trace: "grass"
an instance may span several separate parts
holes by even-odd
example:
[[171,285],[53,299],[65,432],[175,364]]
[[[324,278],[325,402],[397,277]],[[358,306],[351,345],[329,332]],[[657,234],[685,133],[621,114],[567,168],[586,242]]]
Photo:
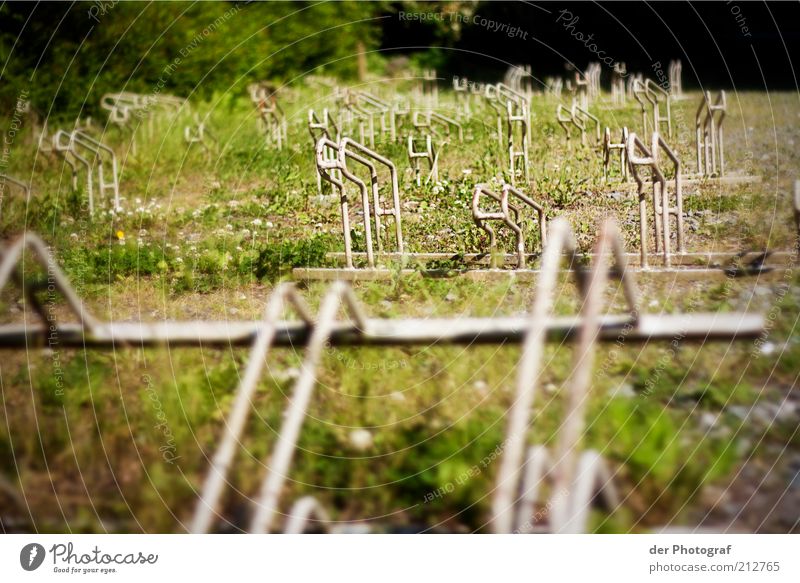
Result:
[[[10,174],[34,175],[34,199],[4,204],[0,233],[6,237],[25,229],[41,232],[91,309],[101,317],[118,320],[171,318],[258,319],[269,291],[296,266],[329,266],[326,252],[343,250],[338,206],[317,203],[310,139],[303,122],[313,91],[302,87],[289,90],[283,100],[290,119],[289,147],[280,152],[264,148],[249,102],[239,98],[209,115],[222,150],[210,159],[182,143],[183,118],[162,126],[152,139],[138,135],[138,155],[126,154],[122,138],[111,132],[103,139],[117,146],[122,163],[122,211],[115,211],[104,200],[93,218],[85,210],[85,195],[72,193],[59,160],[19,151],[11,160]],[[0,366],[4,407],[0,415],[0,469],[19,478],[39,531],[179,531],[188,519],[246,359],[246,349],[147,349],[120,347],[114,351],[9,352]],[[497,463],[483,463],[503,439],[520,350],[517,346],[332,349],[326,354],[284,500],[312,493],[340,520],[375,518],[376,522],[469,531],[484,528]],[[710,343],[701,349],[683,344],[665,360],[667,345],[600,349],[587,420],[592,420],[582,446],[599,449],[611,462],[626,502],[617,513],[592,516],[597,531],[645,530],[673,519],[689,521],[688,510],[702,507],[702,486],[730,480],[748,454],[762,450],[744,447],[756,433],[729,413],[731,407],[775,400],[794,389],[800,355],[795,324],[800,308],[797,274],[789,274],[786,294],[776,284],[739,280],[724,285],[641,282],[647,311],[780,310],[768,340],[783,349],[754,358],[752,343]],[[688,250],[789,247],[792,241],[787,175],[796,154],[780,142],[781,156],[761,162],[771,145],[744,128],[768,129],[771,115],[763,94],[741,94],[741,108],[727,119],[729,169],[748,162],[765,180],[756,186],[715,188],[707,184],[686,195],[685,209],[700,217],[697,229],[687,232]],[[488,111],[465,124],[465,143],[443,145],[439,183],[415,187],[403,145],[379,141],[375,148],[398,164],[401,181],[404,237],[409,251],[485,252],[487,239],[471,222],[471,193],[476,182],[507,179]],[[554,118],[555,100],[537,97],[532,105],[531,194],[553,215],[567,216],[584,251],[592,245],[601,218],[616,215],[630,249],[638,245],[635,196],[610,197],[597,152],[567,143]],[[535,291],[523,283],[486,284],[457,278],[413,277],[356,285],[356,293],[372,315],[385,317],[484,316],[521,313],[530,307]],[[241,528],[247,501],[257,490],[301,354],[276,349],[252,406],[254,411],[232,479],[235,490],[225,501],[226,514]],[[570,347],[549,346],[530,439],[552,445],[565,407],[562,385],[570,372]],[[632,108],[596,111],[604,125],[638,128],[639,112]],[[685,124],[674,141],[683,160],[693,160],[692,129]],[[579,307],[571,284],[560,292],[555,312],[572,315]],[[768,439],[798,447],[797,435],[777,422]],[[367,428],[373,443],[366,452],[354,447],[350,435],[354,428]],[[351,225],[355,248],[363,249],[363,229],[355,202]],[[772,95],[775,111],[791,117],[791,95]],[[311,283],[302,289],[315,309],[326,286]],[[728,431],[706,430],[703,413],[719,414]],[[676,103],[675,119],[691,119],[695,99]],[[13,313],[23,308],[10,293],[3,293],[4,306]],[[458,260],[426,264],[427,269],[460,269]],[[798,130],[788,121],[779,131],[792,137]],[[513,249],[507,232],[499,240],[506,251]],[[454,96],[442,91],[446,111]],[[767,294],[753,295],[753,287],[767,287]],[[193,104],[204,115],[209,104]]]

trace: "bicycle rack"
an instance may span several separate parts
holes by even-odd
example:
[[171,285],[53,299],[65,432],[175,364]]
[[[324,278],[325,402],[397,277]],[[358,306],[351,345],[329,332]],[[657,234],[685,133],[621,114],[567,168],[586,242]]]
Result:
[[[473,191],[472,206],[473,219],[478,227],[488,233],[492,269],[497,267],[495,259],[496,245],[496,237],[494,229],[486,222],[491,221],[500,221],[514,233],[516,239],[517,269],[524,269],[526,264],[525,231],[524,233],[525,220],[521,218],[521,208],[516,205],[509,203],[509,195],[513,195],[515,199],[535,210],[538,216],[539,230],[543,248],[547,242],[547,223],[544,208],[529,197],[509,184],[503,184],[500,196],[489,190],[489,185],[480,183],[476,185]],[[500,210],[486,211],[481,208],[481,196],[487,197],[500,205]]]
[[[672,138],[671,109],[671,96],[669,92],[648,78],[643,82],[638,79],[633,79],[633,93],[634,97],[640,105],[642,117],[642,130],[645,135],[649,131],[660,131],[661,124],[667,124],[668,136]],[[660,104],[663,99],[666,107],[666,116],[660,115]],[[652,111],[652,120],[648,125],[648,106]],[[649,128],[652,123],[652,129]]]
[[218,141],[214,135],[207,129],[205,121],[200,120],[196,113],[194,119],[194,125],[184,125],[184,139],[189,148],[193,144],[199,144],[204,150],[207,156],[210,157],[212,150],[208,142],[210,141],[215,150],[218,146]]
[[[564,500],[553,500],[550,529],[563,533],[585,529],[587,506],[600,481],[612,509],[617,501],[599,455],[578,454],[596,341],[615,342],[622,328],[627,329],[626,342],[671,342],[678,333],[686,340],[758,338],[765,330],[764,315],[743,313],[641,314],[638,310],[635,287],[612,223],[603,226],[587,285],[578,285],[585,298],[579,316],[555,317],[552,312],[553,298],[563,248],[574,257],[575,249],[566,220],[558,218],[552,226],[532,311],[524,316],[475,318],[369,319],[347,285],[337,281],[324,296],[316,320],[292,284],[279,284],[271,293],[260,321],[218,321],[102,322],[91,316],[39,237],[29,232],[2,248],[0,263],[0,292],[13,279],[40,320],[0,325],[0,347],[30,350],[30,346],[45,346],[54,335],[62,348],[118,350],[120,346],[250,347],[249,357],[199,495],[188,530],[197,533],[212,531],[219,516],[220,501],[249,417],[251,406],[269,352],[273,347],[307,348],[263,481],[248,530],[255,532],[272,532],[280,507],[280,498],[315,387],[317,371],[326,346],[389,346],[445,344],[523,343],[517,376],[517,396],[509,414],[507,436],[492,504],[492,529],[498,533],[536,529],[529,520],[538,495],[539,476],[554,481],[556,492],[568,492]],[[574,341],[578,343],[569,380],[569,404],[552,463],[540,448],[530,449],[523,468],[525,441],[541,365],[544,342]],[[612,252],[629,307],[627,315],[602,314],[601,296],[608,274],[604,258]],[[307,522],[329,520],[321,506],[310,496],[303,496],[291,505],[285,531],[302,532]],[[59,319],[37,297],[52,285],[66,301],[75,322]],[[26,282],[16,268],[30,269],[31,261],[22,262],[24,251],[32,251],[35,262],[48,271],[48,279]],[[299,319],[283,321],[284,308],[292,308]],[[341,306],[349,311],[350,320],[336,319]],[[585,279],[576,273],[579,283]]]
[[368,115],[378,115],[380,122],[380,135],[389,134],[390,140],[395,143],[397,136],[397,106],[388,103],[371,94],[364,91],[355,91],[354,94],[358,100],[368,106],[371,110],[364,108],[362,110],[368,112]]
[[577,104],[574,100],[570,109],[565,108],[562,104],[558,104],[556,110],[556,117],[557,121],[564,131],[569,145],[571,144],[571,139],[570,126],[577,128],[580,133],[581,145],[586,146],[586,127],[588,123],[593,123],[595,128],[595,146],[599,145],[602,146],[602,142],[600,126],[600,122],[598,118]]
[[[649,149],[633,132],[628,135],[627,156],[631,173],[637,185],[639,201],[640,223],[641,265],[642,269],[648,269],[647,248],[647,219],[645,183],[639,174],[638,166],[650,167],[654,208],[655,236],[655,251],[662,254],[665,267],[670,267],[671,261],[670,216],[675,216],[677,223],[677,239],[678,253],[684,253],[683,206],[681,184],[681,165],[676,155],[656,131],[652,135],[651,147]],[[676,202],[674,207],[670,206],[666,179],[659,166],[659,154],[662,150],[674,167],[674,194]]]
[[447,137],[451,134],[452,129],[456,129],[459,142],[463,142],[463,126],[457,121],[451,118],[431,110],[426,111],[414,111],[412,118],[412,124],[418,130],[428,130],[437,136],[440,135],[433,123],[445,128]]
[[460,78],[456,76],[453,79],[453,91],[455,92],[457,117],[464,119],[468,119],[472,116],[471,105],[471,93],[469,90],[469,82],[467,78]]
[[589,100],[595,100],[600,96],[601,88],[601,73],[602,69],[600,63],[596,62],[593,62],[588,64],[584,75],[587,82],[588,96]]
[[683,98],[682,77],[682,62],[679,60],[671,60],[669,64],[670,95],[675,99],[679,99]]
[[108,121],[130,133],[131,145],[131,151],[135,156],[137,152],[137,146],[135,136],[138,126],[134,127],[132,123],[131,114],[135,113],[140,118],[148,118],[147,128],[148,136],[151,140],[154,135],[155,116],[153,116],[153,107],[159,107],[163,110],[170,110],[175,114],[188,103],[185,99],[165,94],[153,94],[145,95],[129,92],[105,93],[101,98],[100,104],[102,109],[108,110]]
[[507,70],[504,77],[503,83],[515,91],[526,96],[526,98],[530,98],[533,93],[532,81],[533,77],[530,65],[512,65]]
[[[346,165],[348,158],[367,167],[370,172],[370,186],[373,197],[373,214],[379,251],[382,251],[382,235],[381,216],[392,216],[395,223],[395,241],[398,254],[404,253],[400,213],[399,185],[396,167],[391,161],[350,138],[342,138],[338,143],[321,136],[315,147],[317,168],[322,178],[330,183],[339,191],[345,248],[346,263],[347,269],[353,269],[352,246],[350,234],[349,203],[345,187],[344,179],[354,182],[361,190],[368,263],[369,268],[374,268],[374,256],[372,248],[372,232],[370,222],[370,204],[366,183],[351,172]],[[379,189],[379,177],[375,163],[383,165],[389,170],[392,195],[392,207],[385,210],[381,204]],[[326,148],[338,152],[335,160],[326,159]],[[343,178],[331,174],[332,170],[338,170]]]
[[615,63],[613,68],[611,85],[612,103],[615,105],[625,105],[627,98],[627,92],[625,84],[625,78],[627,75],[627,69],[625,63]]
[[612,155],[615,150],[619,150],[619,167],[620,177],[623,182],[627,181],[628,177],[628,167],[626,154],[628,137],[629,133],[627,127],[623,127],[621,137],[621,141],[616,143],[612,142],[610,127],[605,128],[603,143],[603,157],[604,181],[608,182],[610,164]]
[[496,133],[499,146],[502,148],[508,144],[504,144],[502,127],[503,123],[503,116],[507,114],[507,108],[499,106],[499,93],[498,95],[497,85],[487,84],[483,87],[483,94],[488,105],[494,110],[496,118]]
[[632,99],[635,98],[635,94],[634,89],[637,83],[644,85],[644,76],[640,73],[629,75],[627,83],[627,96]]
[[570,88],[574,104],[575,103],[579,103],[581,107],[585,109],[588,108],[589,100],[589,86],[590,82],[584,73],[580,71],[575,71],[573,83]]
[[[330,114],[327,108],[323,110],[322,121],[318,118],[314,110],[309,109],[308,116],[308,128],[315,147],[319,139],[323,137],[337,144],[341,136],[337,125]],[[327,147],[323,151],[323,158],[328,162],[332,162],[337,159],[338,153],[335,148]],[[323,192],[323,182],[319,169],[315,163],[315,168],[317,183],[317,188],[319,196],[325,196]],[[331,169],[331,173],[341,182],[341,172],[337,169]]]
[[[99,195],[104,196],[108,190],[113,194],[114,209],[120,208],[119,193],[118,167],[116,155],[113,149],[79,130],[76,130],[71,133],[70,143],[73,150],[76,145],[84,148],[92,153],[97,161],[98,181]],[[111,178],[110,182],[105,181],[103,154],[107,155],[110,160],[111,166]],[[90,213],[93,213],[93,206],[90,199]]]
[[423,69],[420,80],[419,89],[422,100],[429,108],[438,108],[438,79],[436,69]]
[[564,84],[564,80],[560,77],[547,77],[545,80],[545,90],[546,94],[550,95],[557,98],[560,98],[562,94]]
[[575,259],[576,245],[568,223],[562,218],[552,222],[550,242],[544,252],[542,275],[537,283],[536,294],[525,335],[517,376],[515,399],[510,411],[501,462],[492,501],[492,530],[497,533],[530,532],[536,530],[534,510],[540,499],[539,490],[545,481],[552,482],[549,527],[550,532],[586,532],[589,508],[596,495],[602,496],[612,510],[618,506],[619,500],[605,461],[594,451],[579,453],[580,442],[585,429],[585,412],[594,361],[596,341],[600,328],[602,296],[608,280],[607,254],[613,254],[629,311],[627,315],[629,324],[636,328],[641,324],[637,294],[632,274],[627,271],[623,247],[614,222],[609,220],[604,223],[596,246],[595,261],[590,271],[587,285],[578,280],[582,298],[577,345],[573,358],[573,367],[565,384],[568,394],[567,410],[558,434],[555,453],[551,456],[544,446],[533,446],[525,453],[526,436],[531,422],[531,412],[542,367],[547,320],[552,316],[558,270],[564,250]]
[[[511,183],[515,185],[518,170],[524,176],[525,184],[529,185],[529,168],[528,131],[529,127],[528,122],[528,113],[526,109],[519,109],[524,106],[513,100],[506,101],[507,117],[509,173]],[[518,161],[522,160],[522,168],[518,169]],[[515,144],[521,144],[522,148],[515,147]],[[515,113],[514,108],[520,113]]]
[[724,138],[722,126],[726,115],[726,95],[723,89],[712,103],[711,92],[705,91],[695,116],[696,138],[697,171],[700,176],[724,176]]
[[[257,109],[262,126],[264,128],[266,140],[266,145],[273,146],[278,150],[282,150],[283,146],[287,141],[287,121],[285,115],[273,92],[272,94],[262,97],[257,104]],[[257,95],[264,95],[260,91]]]
[[[85,167],[87,178],[87,192],[90,216],[94,214],[94,196],[93,165],[88,159],[77,152],[76,146],[80,146],[92,153],[97,164],[98,184],[101,196],[110,190],[113,195],[114,209],[120,208],[118,172],[116,155],[112,149],[89,136],[77,130],[70,132],[59,130],[53,137],[53,150],[62,155],[66,163],[70,166],[72,173],[72,184],[73,190],[77,191],[77,168],[76,161]],[[110,159],[111,165],[111,182],[106,182],[104,173],[103,154],[107,155]],[[71,160],[70,156],[76,160]]]
[[414,171],[415,180],[416,186],[421,186],[421,160],[425,159],[428,163],[429,171],[425,181],[426,184],[431,181],[438,182],[438,160],[439,156],[438,151],[434,148],[430,133],[424,136],[425,142],[424,150],[417,151],[414,144],[415,140],[414,136],[409,135],[407,139],[407,150],[409,161]]
[[[501,148],[505,148],[508,153],[508,164],[511,182],[515,183],[518,170],[524,175],[526,184],[529,180],[529,164],[528,151],[530,139],[530,111],[528,99],[522,94],[502,82],[495,85],[486,85],[484,91],[485,100],[496,113],[498,142]],[[503,141],[503,116],[506,121],[506,139]],[[522,168],[518,169],[518,160],[522,160]]]
[[342,135],[349,136],[353,134],[352,130],[354,122],[358,124],[358,135],[360,143],[369,143],[370,147],[374,147],[375,136],[375,132],[373,112],[369,110],[361,108],[358,104],[359,100],[357,95],[346,88],[336,96],[340,104],[340,115],[342,131]]

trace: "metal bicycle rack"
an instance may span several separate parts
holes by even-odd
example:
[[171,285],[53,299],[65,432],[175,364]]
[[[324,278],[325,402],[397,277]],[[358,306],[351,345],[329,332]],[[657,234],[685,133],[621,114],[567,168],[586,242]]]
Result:
[[[278,531],[277,520],[282,514],[281,497],[316,384],[317,373],[326,346],[379,346],[522,343],[523,347],[517,371],[516,397],[509,414],[500,468],[493,496],[491,529],[497,532],[525,532],[542,530],[533,515],[544,480],[554,484],[551,493],[567,492],[563,500],[553,497],[548,530],[560,532],[585,531],[588,504],[598,490],[614,509],[617,500],[600,456],[579,451],[584,427],[584,409],[592,375],[594,347],[597,341],[614,342],[625,328],[627,342],[669,342],[679,333],[686,340],[738,339],[759,337],[765,329],[764,315],[741,313],[644,314],[639,311],[634,283],[612,222],[603,226],[588,280],[576,273],[584,298],[579,316],[556,317],[551,308],[563,250],[574,256],[575,247],[567,223],[559,218],[552,225],[532,311],[524,316],[405,319],[369,318],[345,283],[336,282],[324,296],[316,319],[291,284],[279,284],[269,297],[261,321],[99,321],[85,307],[42,240],[31,232],[3,247],[0,263],[0,292],[12,280],[26,293],[27,303],[41,320],[0,325],[0,348],[25,350],[46,344],[54,334],[62,348],[117,349],[121,346],[154,346],[251,347],[246,367],[235,391],[232,408],[225,421],[188,528],[189,532],[210,532],[221,519],[221,500],[252,409],[252,402],[270,350],[278,346],[307,351],[284,415],[248,525],[250,532]],[[578,341],[568,384],[569,402],[554,456],[537,446],[525,452],[526,435],[543,359],[544,342]],[[311,496],[302,496],[288,507],[284,531],[303,532],[310,521],[320,528],[333,529],[323,508]],[[613,255],[630,311],[618,315],[602,313],[600,300],[609,274],[605,256]],[[62,295],[74,320],[55,319],[38,297],[50,284]],[[26,250],[32,253],[36,263],[48,271],[48,279],[26,283],[18,270]],[[283,320],[285,308],[292,308],[299,318]],[[349,321],[336,318],[341,306],[351,315]],[[30,260],[23,265],[30,272]]]
[[[645,135],[651,131],[659,132],[662,124],[666,124],[669,138],[672,138],[671,107],[671,101],[672,97],[670,93],[662,87],[651,80],[647,79],[643,82],[638,79],[634,79],[633,84],[633,95],[640,105],[642,116],[642,131]],[[660,109],[660,103],[664,101],[666,114],[661,116]],[[648,124],[648,107],[652,112],[652,119]]]
[[624,105],[627,100],[627,92],[625,82],[625,78],[627,75],[626,63],[615,63],[612,72],[611,91],[612,103],[615,105]]
[[218,148],[218,140],[207,127],[205,121],[201,121],[198,115],[195,116],[193,125],[184,125],[184,139],[189,148],[193,144],[199,144],[203,149],[208,157],[212,154],[212,149]]
[[[587,532],[590,506],[594,497],[602,497],[612,512],[620,503],[607,463],[594,451],[580,452],[581,440],[585,431],[585,417],[598,334],[601,327],[603,295],[610,275],[606,256],[613,255],[619,275],[628,309],[626,317],[633,328],[641,325],[640,308],[633,276],[626,268],[624,250],[614,222],[609,220],[602,226],[587,284],[577,278],[582,298],[572,369],[564,385],[567,390],[567,407],[556,440],[555,452],[550,453],[545,446],[536,445],[525,451],[531,416],[543,363],[547,320],[552,317],[558,270],[565,250],[574,260],[576,245],[568,223],[562,218],[552,224],[550,242],[544,252],[542,275],[538,282],[518,366],[515,399],[509,412],[501,462],[493,494],[491,527],[495,533],[558,532]],[[541,490],[550,483],[550,510],[546,529],[535,519],[536,506],[543,506]]]
[[530,65],[512,65],[507,70],[504,77],[503,83],[515,91],[524,95],[528,98],[533,94],[533,88],[532,84],[533,78],[531,67]]
[[469,90],[469,82],[467,78],[462,78],[455,76],[453,79],[453,89],[456,99],[456,107],[457,117],[464,119],[468,119],[472,116],[471,101],[471,93]]
[[449,117],[432,110],[426,111],[414,111],[412,117],[412,125],[418,130],[427,130],[438,136],[439,132],[436,126],[443,127],[448,137],[454,129],[457,133],[459,143],[463,141],[463,126],[457,121]]
[[[318,141],[323,137],[337,144],[341,137],[339,129],[334,119],[329,113],[328,109],[324,108],[322,114],[322,120],[320,120],[315,111],[310,108],[308,114],[308,128],[315,148]],[[338,153],[336,149],[331,147],[325,147],[323,151],[323,159],[329,163],[334,161],[338,158]],[[315,163],[315,168],[317,183],[317,188],[319,196],[325,196],[323,192],[323,183],[322,176],[319,169]],[[331,169],[330,172],[335,179],[341,182],[341,172],[337,169]]]
[[[475,224],[489,235],[489,244],[492,261],[491,266],[496,267],[494,259],[496,248],[496,234],[487,221],[496,221],[501,222],[513,232],[516,238],[517,268],[524,269],[526,264],[525,228],[525,220],[521,212],[524,207],[509,203],[509,195],[513,196],[515,200],[533,209],[537,214],[542,248],[547,244],[547,222],[544,208],[528,196],[509,184],[503,184],[500,196],[490,190],[489,185],[485,184],[477,184],[473,190],[472,207],[472,213]],[[499,204],[500,210],[486,211],[481,205],[481,197],[485,197]]]
[[560,98],[561,97],[564,85],[564,80],[560,77],[547,77],[545,80],[545,93],[552,96],[556,98]]
[[639,84],[643,85],[645,80],[643,74],[639,73],[635,73],[628,76],[627,85],[627,94],[628,98],[633,99],[635,98],[634,88]]
[[361,107],[358,96],[353,92],[348,89],[343,89],[337,96],[340,106],[340,117],[341,123],[339,124],[342,129],[342,135],[349,136],[353,136],[353,125],[357,123],[358,129],[358,138],[361,143],[369,143],[370,147],[374,147],[375,137],[374,111],[367,109]]
[[627,127],[623,127],[621,134],[621,141],[616,143],[612,141],[611,132],[610,128],[606,127],[604,132],[603,143],[603,159],[604,181],[608,182],[611,159],[614,151],[619,151],[619,168],[620,178],[623,182],[628,180],[627,146],[628,138],[629,133]]
[[266,143],[269,146],[274,146],[278,151],[282,149],[288,138],[287,134],[288,130],[286,117],[274,94],[272,94],[259,100],[257,107],[259,118],[265,131]]
[[[345,184],[345,179],[355,183],[361,191],[368,265],[371,269],[375,266],[372,242],[372,228],[370,224],[370,212],[369,189],[373,198],[372,213],[375,224],[375,232],[378,244],[378,252],[382,251],[383,229],[380,217],[389,216],[393,217],[395,228],[395,244],[397,252],[402,255],[404,251],[400,213],[400,205],[399,182],[396,167],[391,161],[361,144],[347,137],[343,138],[337,143],[323,136],[317,142],[315,149],[317,167],[322,179],[332,184],[339,192],[347,269],[354,269],[350,231],[349,204]],[[379,180],[377,164],[388,169],[390,176],[390,186],[392,193],[392,207],[386,208],[381,204]],[[347,167],[348,158],[368,169],[370,174],[370,187]],[[333,149],[338,153],[335,160],[326,159],[325,149]],[[332,175],[332,170],[338,170],[343,178]]]
[[395,104],[391,104],[365,91],[356,91],[352,94],[358,99],[359,103],[363,105],[361,109],[371,116],[378,115],[380,122],[380,135],[389,134],[389,138],[391,142],[395,142],[397,138],[397,126],[398,108]]
[[573,82],[569,87],[572,94],[573,103],[578,103],[582,108],[587,109],[589,105],[589,80],[583,72],[575,70]]
[[574,100],[570,109],[565,108],[562,104],[558,104],[556,110],[556,120],[564,131],[567,139],[568,145],[572,145],[570,127],[575,127],[580,133],[581,145],[586,146],[586,141],[587,125],[591,123],[594,127],[595,142],[593,146],[602,146],[600,123],[599,119],[587,110],[579,106]]
[[682,62],[679,60],[671,60],[669,64],[669,73],[670,93],[673,98],[678,99],[683,98],[682,77]]
[[[506,149],[508,157],[509,178],[512,183],[516,183],[516,177],[518,172],[523,175],[527,185],[529,178],[529,161],[528,152],[530,140],[530,111],[529,102],[525,95],[502,83],[485,86],[484,94],[486,101],[496,112],[498,141],[501,147]],[[506,123],[505,141],[503,137],[503,118]]]
[[602,69],[600,63],[596,62],[592,62],[588,64],[584,75],[587,82],[588,98],[593,101],[600,97],[601,90],[601,75]]
[[[678,253],[685,253],[683,221],[683,205],[681,185],[681,165],[676,155],[658,133],[654,131],[649,149],[633,132],[628,135],[627,156],[631,173],[637,185],[639,202],[639,211],[641,255],[641,268],[648,269],[646,183],[639,174],[639,167],[648,167],[651,171],[651,175],[655,230],[655,251],[662,254],[664,266],[671,267],[671,258],[670,217],[675,216],[677,225],[676,230]],[[669,200],[668,182],[659,165],[659,152],[663,152],[672,164],[674,172],[674,182],[673,195],[675,199],[675,206],[671,206]]]
[[407,139],[407,150],[409,161],[414,171],[415,180],[416,186],[421,186],[422,182],[421,160],[427,160],[429,171],[425,179],[425,183],[434,182],[438,181],[438,163],[439,155],[438,151],[434,146],[430,133],[424,136],[425,145],[423,150],[415,150],[415,143],[416,139],[410,134]]
[[419,85],[419,91],[422,101],[430,108],[438,108],[438,79],[436,69],[422,69]]
[[[116,155],[113,149],[105,145],[84,133],[77,130],[70,132],[59,130],[53,137],[53,147],[55,151],[62,155],[72,171],[72,184],[73,190],[77,190],[77,179],[78,171],[76,161],[85,167],[87,179],[87,192],[90,216],[94,214],[94,192],[93,169],[96,165],[98,176],[97,183],[101,197],[109,190],[113,196],[114,209],[120,208],[118,170]],[[104,157],[109,158],[111,165],[111,180],[107,182],[104,170]],[[76,148],[78,146],[90,152],[93,156],[94,163],[79,153]]]
[[137,146],[135,136],[138,126],[133,125],[132,113],[134,113],[140,118],[146,118],[148,137],[152,139],[155,131],[154,127],[155,121],[154,108],[159,108],[163,111],[177,112],[188,103],[185,99],[166,94],[151,94],[145,95],[129,92],[105,93],[101,98],[100,104],[102,109],[108,111],[108,122],[130,133],[131,151],[135,155],[137,151]]
[[[507,114],[507,125],[509,172],[511,183],[515,185],[518,172],[524,176],[525,185],[529,184],[529,114],[526,101],[520,102],[510,99],[506,102]],[[518,161],[522,161],[521,168],[518,168]]]
[[697,173],[702,176],[724,176],[724,136],[722,127],[726,114],[726,95],[723,89],[712,102],[711,92],[706,91],[703,95],[695,116]]

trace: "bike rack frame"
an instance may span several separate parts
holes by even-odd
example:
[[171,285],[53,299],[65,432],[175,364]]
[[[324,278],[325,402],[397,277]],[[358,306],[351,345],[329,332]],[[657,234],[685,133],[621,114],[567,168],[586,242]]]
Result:
[[703,95],[695,116],[697,173],[702,176],[724,176],[724,136],[722,127],[726,114],[726,95],[724,90],[719,92],[716,99],[712,101],[711,93],[706,91]]

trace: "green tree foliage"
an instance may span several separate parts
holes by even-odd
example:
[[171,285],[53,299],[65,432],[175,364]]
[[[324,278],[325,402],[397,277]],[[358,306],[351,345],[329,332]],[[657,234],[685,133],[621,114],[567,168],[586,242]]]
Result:
[[356,75],[359,41],[368,50],[378,45],[381,21],[377,16],[383,4],[344,2],[270,2],[258,3],[216,2],[102,2],[66,3],[4,3],[0,9],[0,105],[11,107],[21,92],[27,90],[32,104],[41,114],[71,116],[97,113],[99,100],[103,93],[124,90],[143,93],[162,92],[182,96],[199,95],[204,98],[217,91],[240,90],[250,81],[268,79],[283,83],[312,72],[347,77]]

